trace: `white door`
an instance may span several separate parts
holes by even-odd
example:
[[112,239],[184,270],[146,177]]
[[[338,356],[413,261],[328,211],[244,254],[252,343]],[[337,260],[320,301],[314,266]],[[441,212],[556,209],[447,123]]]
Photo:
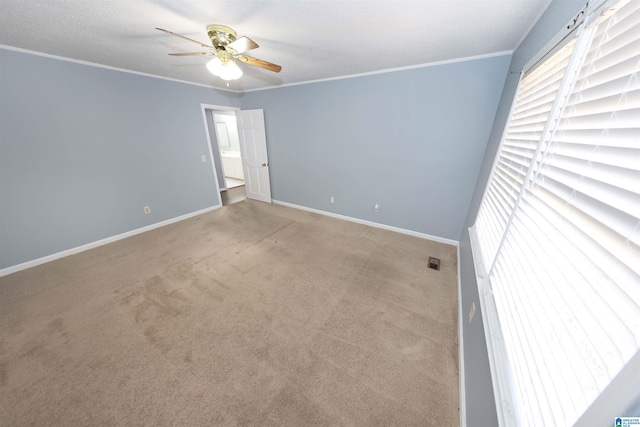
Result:
[[264,119],[262,109],[255,110],[244,110],[236,112],[237,122],[241,151],[243,159],[243,167],[245,183],[245,189],[247,198],[261,201],[271,203],[271,194]]

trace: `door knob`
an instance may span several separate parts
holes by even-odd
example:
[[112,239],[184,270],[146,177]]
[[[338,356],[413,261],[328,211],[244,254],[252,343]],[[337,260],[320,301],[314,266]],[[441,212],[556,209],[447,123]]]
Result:
[[263,168],[264,167],[268,166],[268,163],[262,163]]

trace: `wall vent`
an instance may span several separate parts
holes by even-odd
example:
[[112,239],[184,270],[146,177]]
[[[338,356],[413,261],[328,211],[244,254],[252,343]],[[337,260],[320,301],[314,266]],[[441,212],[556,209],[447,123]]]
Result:
[[440,259],[433,257],[429,257],[428,260],[428,264],[429,268],[439,271],[441,262]]

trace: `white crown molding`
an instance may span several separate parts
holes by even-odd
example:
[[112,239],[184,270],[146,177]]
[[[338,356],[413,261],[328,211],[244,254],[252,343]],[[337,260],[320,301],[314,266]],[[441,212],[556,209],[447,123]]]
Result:
[[246,93],[258,91],[277,89],[287,87],[311,84],[339,80],[355,78],[403,71],[445,65],[462,62],[472,61],[507,55],[512,55],[514,51],[503,51],[489,54],[439,61],[425,64],[421,64],[403,67],[392,68],[388,69],[350,75],[330,78],[293,83],[270,87],[246,90],[241,93]]
[[195,86],[216,90],[235,93],[241,93],[243,92],[229,89],[224,89],[212,86],[166,77],[114,67],[101,64],[54,55],[44,53],[5,45],[0,45],[0,49],[38,56],[51,59],[74,63],[87,66],[136,75],[157,79]]
[[446,60],[423,64],[388,69],[343,76],[300,82],[268,87],[244,90],[239,90],[225,89],[193,82],[160,76],[152,74],[134,71],[91,62],[44,53],[5,45],[0,45],[0,49],[17,52],[68,62],[125,73],[190,85],[228,92],[238,94],[267,90],[277,89],[286,87],[304,85],[339,80],[370,76],[374,75],[405,71],[410,70],[450,64],[477,60],[513,54],[513,51],[503,51],[489,54]]

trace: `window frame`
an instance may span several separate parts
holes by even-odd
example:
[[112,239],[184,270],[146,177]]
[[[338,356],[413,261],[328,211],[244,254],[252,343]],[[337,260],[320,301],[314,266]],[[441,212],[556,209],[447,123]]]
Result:
[[[481,314],[485,336],[498,421],[500,426],[520,425],[518,418],[512,378],[508,366],[508,357],[496,306],[486,265],[493,265],[501,248],[501,243],[491,263],[486,263],[482,256],[476,229],[476,220],[468,230],[478,289]],[[549,58],[575,38],[579,38],[587,26],[596,21],[618,0],[595,0],[587,3],[563,29],[558,33],[535,55],[529,60],[520,72],[520,76],[503,129],[491,169],[487,179],[481,200],[480,207],[487,196],[492,178],[498,165],[504,142],[522,85],[523,78],[544,63]],[[640,350],[632,358],[621,371],[580,417],[575,425],[588,425],[607,424],[611,422],[610,417],[607,411],[613,409],[640,411],[640,394],[634,381],[627,380],[638,376],[640,369]],[[557,108],[555,104],[548,116],[551,117]],[[548,117],[544,133],[551,119]],[[507,222],[507,230],[512,219]],[[559,94],[565,81],[558,90]],[[527,185],[526,177],[523,187]]]

